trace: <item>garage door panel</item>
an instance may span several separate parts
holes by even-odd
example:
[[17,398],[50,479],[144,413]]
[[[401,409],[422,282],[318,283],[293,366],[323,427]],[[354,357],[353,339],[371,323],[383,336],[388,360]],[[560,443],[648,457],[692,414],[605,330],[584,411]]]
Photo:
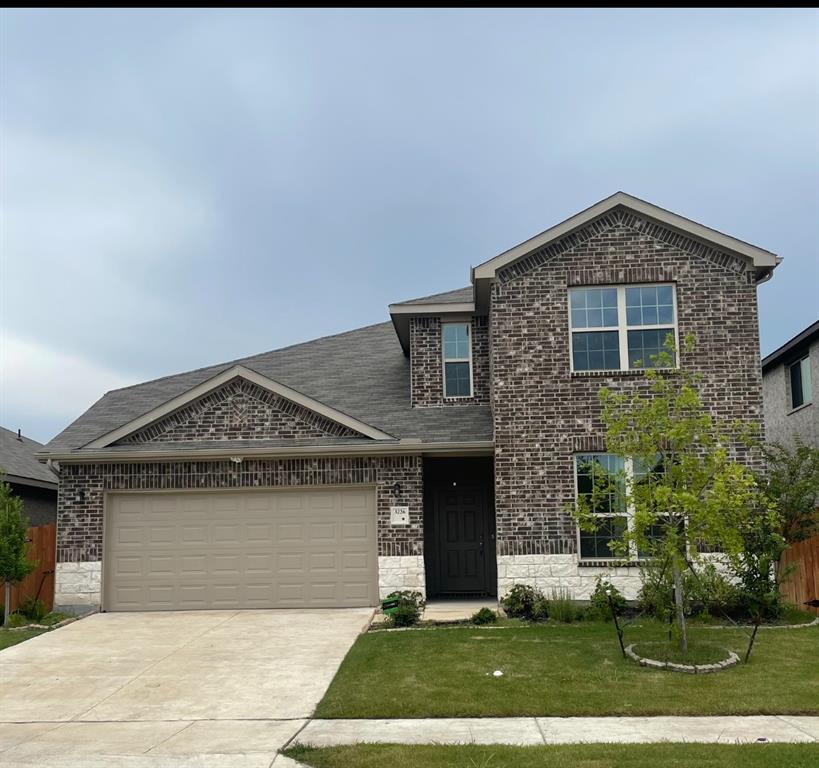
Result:
[[360,606],[376,604],[375,498],[372,490],[300,490],[289,491],[111,494],[106,503],[105,600],[106,610],[155,610],[184,609]]

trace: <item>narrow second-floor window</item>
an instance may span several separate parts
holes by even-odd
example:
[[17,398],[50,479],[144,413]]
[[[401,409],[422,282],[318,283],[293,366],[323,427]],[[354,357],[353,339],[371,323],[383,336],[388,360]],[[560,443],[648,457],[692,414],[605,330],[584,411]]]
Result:
[[459,398],[472,397],[472,364],[470,322],[463,323],[444,323],[442,327],[443,373],[444,395],[450,398]]
[[812,392],[810,362],[810,356],[808,355],[791,364],[789,368],[790,375],[791,397],[791,408],[794,409],[812,402]]
[[660,352],[667,351],[666,341],[670,335],[676,346],[676,306],[674,288],[670,283],[657,285],[574,288],[569,290],[570,314],[571,361],[573,371],[644,369],[655,366]]

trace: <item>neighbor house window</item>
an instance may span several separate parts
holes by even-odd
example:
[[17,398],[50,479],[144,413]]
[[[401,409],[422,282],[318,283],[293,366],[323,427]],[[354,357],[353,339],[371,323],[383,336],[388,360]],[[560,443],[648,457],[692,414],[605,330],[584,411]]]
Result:
[[791,404],[792,410],[812,402],[812,393],[810,363],[810,356],[808,355],[790,365],[789,369],[790,375],[791,399]]
[[442,325],[443,368],[444,388],[445,397],[472,397],[472,365],[470,323],[446,323]]
[[[578,498],[585,497],[594,507],[592,511],[599,518],[597,531],[579,531],[579,551],[581,559],[619,559],[623,556],[611,550],[610,543],[621,540],[626,530],[632,527],[634,511],[626,502],[626,482],[650,483],[665,471],[660,460],[647,464],[608,453],[576,454],[575,459],[576,490]],[[664,526],[659,522],[646,532],[649,539],[656,538],[662,534]],[[648,554],[631,550],[630,557],[644,557]],[[601,495],[599,489],[608,486],[610,492]],[[598,488],[597,499],[594,493],[596,483]]]
[[676,346],[677,339],[675,287],[669,283],[656,285],[574,288],[569,290],[571,363],[574,371],[643,369],[656,365],[655,359],[664,348],[669,334]]

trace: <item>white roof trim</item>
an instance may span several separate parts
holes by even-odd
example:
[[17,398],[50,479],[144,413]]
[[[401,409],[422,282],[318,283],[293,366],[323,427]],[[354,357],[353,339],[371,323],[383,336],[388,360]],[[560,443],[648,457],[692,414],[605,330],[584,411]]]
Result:
[[439,303],[417,304],[406,305],[400,304],[393,304],[389,305],[389,311],[391,315],[403,314],[408,315],[444,314],[459,313],[474,313],[475,309],[475,302],[461,302],[457,303]]
[[296,446],[292,447],[281,446],[273,448],[220,448],[216,440],[213,449],[137,451],[96,451],[84,450],[52,453],[42,452],[36,454],[40,460],[49,459],[63,464],[72,463],[140,461],[173,460],[183,461],[221,459],[230,457],[255,458],[300,456],[330,456],[415,455],[492,455],[494,451],[493,440],[426,443],[417,440],[393,440],[380,441],[367,445]]
[[775,254],[702,225],[623,192],[618,192],[613,195],[528,240],[473,268],[473,279],[493,278],[498,270],[548,243],[568,234],[618,206],[623,206],[693,237],[713,244],[721,248],[751,259],[756,267],[774,267],[781,261]]
[[104,448],[124,437],[145,427],[235,378],[240,377],[300,405],[322,416],[356,431],[363,435],[377,440],[394,439],[392,436],[362,422],[282,384],[241,365],[235,365],[133,420],[85,445],[85,449]]

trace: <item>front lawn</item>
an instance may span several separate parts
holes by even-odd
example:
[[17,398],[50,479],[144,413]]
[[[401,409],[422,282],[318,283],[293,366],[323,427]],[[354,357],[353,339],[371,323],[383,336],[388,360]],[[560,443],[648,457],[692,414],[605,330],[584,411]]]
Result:
[[0,627],[0,650],[1,650],[37,636],[48,630],[37,629],[31,630],[5,630]]
[[[713,675],[691,675],[645,669],[621,656],[612,624],[590,622],[566,625],[550,623],[501,629],[453,628],[363,634],[354,644],[316,711],[317,718],[380,718],[425,717],[770,714],[819,714],[819,627],[759,630],[750,662]],[[743,659],[749,636],[741,630],[693,627],[689,630],[692,646],[699,642],[727,647]],[[650,620],[626,627],[626,644],[663,641],[668,628]],[[497,669],[504,675],[492,676]]]
[[471,768],[592,768],[690,768],[694,766],[706,768],[814,768],[819,762],[819,745],[765,744],[761,745],[665,744],[639,745],[618,745],[610,744],[519,747],[494,745],[486,746],[471,745],[453,746],[429,745],[375,745],[366,744],[318,749],[298,746],[284,752],[290,757],[314,768]]

